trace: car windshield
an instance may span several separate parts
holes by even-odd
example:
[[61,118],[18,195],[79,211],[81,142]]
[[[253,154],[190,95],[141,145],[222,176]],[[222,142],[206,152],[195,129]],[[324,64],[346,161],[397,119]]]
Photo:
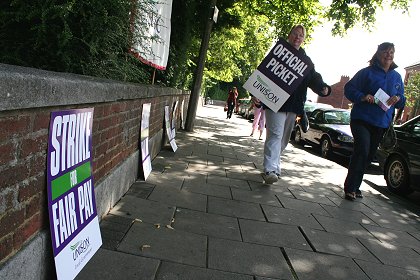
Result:
[[304,105],[304,110],[307,112],[313,112],[315,109],[320,108],[332,108],[334,107],[328,104],[320,103],[312,103],[306,102]]
[[350,123],[350,112],[348,111],[326,111],[324,116],[325,120],[325,123],[332,124],[349,125]]

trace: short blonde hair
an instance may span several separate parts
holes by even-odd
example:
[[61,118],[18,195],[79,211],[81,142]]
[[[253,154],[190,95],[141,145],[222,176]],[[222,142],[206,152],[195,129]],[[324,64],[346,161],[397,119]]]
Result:
[[294,30],[299,28],[302,29],[302,30],[304,34],[305,39],[306,37],[306,31],[305,27],[301,24],[297,24],[293,26],[290,31],[288,35],[289,37]]

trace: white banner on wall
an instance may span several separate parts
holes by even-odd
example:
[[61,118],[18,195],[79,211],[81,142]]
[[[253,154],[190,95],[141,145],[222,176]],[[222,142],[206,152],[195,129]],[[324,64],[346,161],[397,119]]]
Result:
[[[137,10],[133,12],[138,15],[141,20],[140,21],[147,24],[148,28],[145,33],[141,35],[142,39],[140,44],[133,45],[131,51],[134,55],[144,63],[149,65],[159,70],[165,70],[166,68],[168,58],[171,32],[171,22],[172,0],[161,0],[151,4],[143,3],[138,5]],[[140,34],[133,33],[133,36],[140,36]],[[141,9],[141,7],[147,7],[147,9]]]

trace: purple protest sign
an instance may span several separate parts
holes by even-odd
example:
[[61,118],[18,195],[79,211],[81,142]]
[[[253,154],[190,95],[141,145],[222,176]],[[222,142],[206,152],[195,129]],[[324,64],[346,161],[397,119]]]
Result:
[[47,180],[48,206],[53,253],[55,259],[57,279],[73,279],[90,259],[102,244],[96,208],[92,170],[92,138],[93,108],[51,112],[47,159]]

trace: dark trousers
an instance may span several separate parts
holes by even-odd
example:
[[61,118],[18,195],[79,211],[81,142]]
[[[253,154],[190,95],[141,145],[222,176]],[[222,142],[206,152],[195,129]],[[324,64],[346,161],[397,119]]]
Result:
[[344,189],[345,193],[358,192],[362,182],[365,171],[371,162],[375,154],[381,140],[386,129],[374,126],[359,120],[352,120],[350,124],[354,140],[354,148],[353,153],[350,159],[347,176],[344,183]]
[[234,108],[235,105],[234,102],[228,102],[227,118],[229,118],[230,119],[232,115]]

